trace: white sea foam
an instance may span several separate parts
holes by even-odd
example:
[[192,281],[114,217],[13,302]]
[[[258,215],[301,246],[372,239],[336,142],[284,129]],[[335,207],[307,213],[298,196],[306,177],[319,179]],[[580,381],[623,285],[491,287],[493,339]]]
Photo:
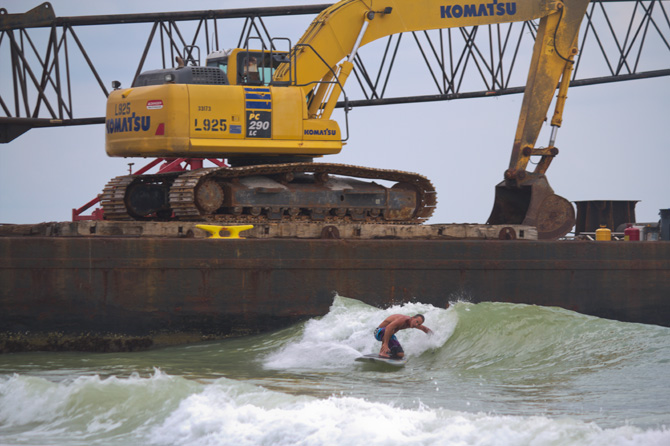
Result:
[[670,431],[664,428],[645,430],[631,426],[607,429],[572,418],[526,417],[464,412],[426,407],[404,408],[389,402],[373,402],[363,398],[345,397],[316,398],[276,392],[248,383],[222,378],[210,383],[193,382],[156,371],[152,376],[102,379],[95,376],[82,377],[66,382],[54,383],[40,377],[7,376],[0,378],[0,444],[57,445],[117,445],[140,444],[197,446],[294,445],[347,445],[351,444],[398,445],[410,443],[418,445],[464,445],[537,446],[552,445],[665,446],[670,443]]
[[443,410],[433,410],[424,407],[412,410],[395,407],[391,404],[377,403],[350,397],[335,397],[320,399],[282,395],[273,397],[273,392],[256,390],[252,392],[256,401],[232,395],[227,387],[234,384],[223,381],[209,387],[203,392],[185,399],[177,410],[151,433],[152,443],[158,445],[276,445],[349,445],[353,444],[390,445],[464,445],[534,446],[553,445],[664,446],[670,443],[670,430],[645,431],[629,426],[613,429],[601,429],[597,425],[569,419],[555,420],[543,417],[517,417],[474,414]]
[[429,336],[418,330],[406,330],[399,332],[397,336],[408,356],[418,356],[427,351],[442,346],[452,334],[458,321],[456,313],[450,310],[437,308],[429,304],[409,303],[384,309],[379,309],[363,304],[358,301],[337,296],[327,315],[322,318],[309,320],[305,325],[303,335],[289,343],[281,349],[268,355],[264,364],[269,369],[304,369],[349,368],[354,359],[362,354],[374,353],[378,352],[381,344],[373,338],[373,330],[389,315],[397,313],[412,315],[418,313],[424,314],[426,319],[425,324],[433,330],[434,334]]
[[69,444],[73,441],[91,441],[112,436],[136,435],[141,426],[155,423],[176,408],[182,399],[193,392],[197,385],[181,378],[171,377],[156,369],[152,376],[143,378],[136,374],[126,378],[111,377],[103,379],[98,376],[84,376],[56,383],[40,377],[29,377],[16,375],[0,377],[0,445],[11,444],[15,441],[20,444]]

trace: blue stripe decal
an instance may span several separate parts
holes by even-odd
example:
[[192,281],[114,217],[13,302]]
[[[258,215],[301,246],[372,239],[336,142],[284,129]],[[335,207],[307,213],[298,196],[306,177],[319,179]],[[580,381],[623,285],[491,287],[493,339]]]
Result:
[[271,110],[272,108],[271,101],[246,101],[246,108],[249,109],[254,109]]
[[244,97],[248,100],[271,100],[271,98],[270,94],[260,94],[246,93]]
[[243,89],[247,92],[265,92],[269,93],[270,92],[270,88],[250,88],[246,87]]

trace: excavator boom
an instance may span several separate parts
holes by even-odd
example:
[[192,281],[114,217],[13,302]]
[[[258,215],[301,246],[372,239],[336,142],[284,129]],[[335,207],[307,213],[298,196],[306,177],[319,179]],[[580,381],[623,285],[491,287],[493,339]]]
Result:
[[[533,20],[544,17],[558,11],[559,0],[526,0],[509,2],[494,0],[464,0],[460,2],[447,2],[441,0],[345,0],[333,5],[321,12],[313,21],[294,48],[292,56],[294,63],[295,81],[308,92],[314,85],[309,83],[325,78],[334,66],[352,53],[361,28],[367,20],[369,24],[358,46],[361,47],[378,39],[397,33]],[[287,82],[292,74],[288,64],[279,68],[275,74],[275,80]]]
[[[552,239],[563,237],[575,224],[574,208],[568,200],[555,194],[549,184],[545,174],[553,158],[559,153],[554,144],[557,130],[562,122],[562,115],[577,47],[578,32],[589,1],[583,0],[566,0],[561,6],[558,13],[542,18],[537,34],[509,166],[504,175],[504,180],[496,186],[495,202],[488,223],[493,224],[523,224],[537,227],[539,239]],[[548,147],[540,148],[535,147],[539,133],[546,119],[548,110],[557,87],[559,92],[553,117],[551,137]],[[526,170],[532,156],[540,157],[532,173]]]

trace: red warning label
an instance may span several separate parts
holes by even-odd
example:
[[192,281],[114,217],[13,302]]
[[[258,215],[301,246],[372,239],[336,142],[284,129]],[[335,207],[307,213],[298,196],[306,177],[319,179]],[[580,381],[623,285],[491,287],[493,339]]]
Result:
[[146,108],[151,110],[162,109],[163,107],[163,101],[161,100],[151,100],[147,102]]

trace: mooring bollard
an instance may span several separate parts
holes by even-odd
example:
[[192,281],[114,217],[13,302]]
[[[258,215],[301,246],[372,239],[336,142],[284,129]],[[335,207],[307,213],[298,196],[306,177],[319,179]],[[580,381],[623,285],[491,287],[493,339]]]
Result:
[[[246,230],[251,229],[255,226],[251,225],[223,226],[219,225],[204,225],[196,225],[196,229],[197,228],[210,232],[211,236],[207,238],[216,239],[239,239],[245,237],[240,237],[239,232]],[[220,233],[223,230],[228,231],[230,235],[226,236],[221,236]]]

